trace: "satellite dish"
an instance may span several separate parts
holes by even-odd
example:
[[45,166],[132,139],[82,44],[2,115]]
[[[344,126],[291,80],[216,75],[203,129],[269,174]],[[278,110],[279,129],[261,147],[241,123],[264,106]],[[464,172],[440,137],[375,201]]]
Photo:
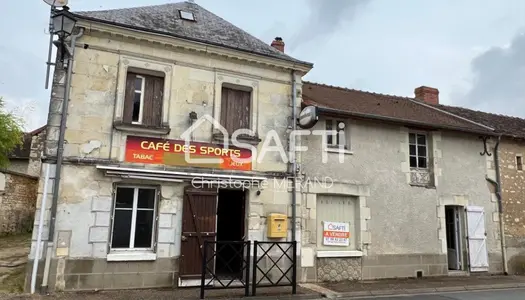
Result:
[[68,4],[68,0],[43,0],[45,3],[51,6],[58,7],[62,7],[67,5]]

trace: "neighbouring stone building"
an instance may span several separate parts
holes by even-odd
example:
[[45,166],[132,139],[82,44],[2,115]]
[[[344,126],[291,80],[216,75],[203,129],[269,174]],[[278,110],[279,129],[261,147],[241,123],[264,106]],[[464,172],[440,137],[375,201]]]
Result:
[[[302,281],[328,281],[466,274],[477,272],[501,273],[503,264],[498,222],[498,209],[495,191],[485,177],[496,180],[493,156],[481,155],[485,146],[479,135],[488,138],[495,135],[490,127],[452,114],[431,106],[439,102],[437,90],[426,87],[416,89],[416,98],[397,97],[306,82],[303,85],[303,106],[316,106],[320,117],[314,129],[334,131],[334,136],[309,135],[303,140],[308,149],[303,155],[303,177],[331,177],[333,184],[325,187],[318,184],[308,185],[302,210]],[[487,148],[492,151],[493,143]]]
[[6,235],[24,233],[28,233],[32,229],[33,225],[37,194],[38,182],[38,177],[33,176],[8,170],[0,170],[0,235]]
[[[74,13],[79,30],[70,86],[64,86],[66,73],[60,61],[56,67],[52,87],[45,154],[39,187],[38,216],[41,209],[46,209],[42,235],[44,242],[51,236],[51,243],[41,248],[37,285],[53,290],[102,289],[184,286],[200,284],[201,260],[199,251],[202,240],[268,240],[267,216],[272,213],[283,214],[287,227],[276,240],[292,240],[292,229],[300,222],[300,215],[292,225],[293,191],[283,183],[291,174],[289,163],[282,160],[279,154],[269,153],[260,161],[238,163],[230,157],[250,158],[254,154],[249,150],[232,147],[225,149],[233,131],[240,128],[252,131],[239,136],[239,140],[260,150],[268,136],[285,141],[292,124],[292,109],[300,109],[301,78],[312,68],[312,64],[295,59],[283,53],[284,44],[279,37],[270,46],[191,1],[146,7]],[[56,160],[64,88],[70,88],[61,177],[57,178]],[[54,219],[52,188],[54,182],[60,184]],[[35,226],[30,258],[35,260],[38,231]],[[202,158],[223,158],[222,162],[203,164]],[[48,186],[47,205],[41,208],[44,186]],[[44,270],[49,270],[48,282],[42,282]],[[188,164],[185,153],[198,160]],[[263,181],[270,183],[264,189],[256,186]],[[44,269],[46,255],[50,259],[49,269]],[[43,180],[48,167],[51,180]],[[31,270],[27,271],[26,288],[30,281]],[[216,188],[223,181],[229,189]],[[225,272],[224,267],[217,264],[215,269]],[[244,184],[231,189],[232,182]]]
[[[441,105],[440,108],[494,128],[496,133],[500,135],[498,151],[497,155],[499,167],[500,177],[503,224],[505,235],[504,247],[506,252],[508,274],[525,274],[525,177],[523,163],[523,158],[525,154],[525,119],[477,111],[464,108]],[[492,156],[496,156],[495,152],[491,151]]]
[[43,151],[46,134],[46,125],[29,132],[24,134],[22,144],[15,148],[9,155],[9,163],[8,170],[33,176],[40,176],[41,160],[41,155]]

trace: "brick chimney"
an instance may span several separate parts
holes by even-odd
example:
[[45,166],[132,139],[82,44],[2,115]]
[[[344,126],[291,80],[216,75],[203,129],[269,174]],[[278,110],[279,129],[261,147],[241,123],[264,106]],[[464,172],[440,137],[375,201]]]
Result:
[[271,46],[280,51],[284,53],[284,50],[285,44],[282,39],[281,37],[276,37],[272,43],[271,42]]
[[436,105],[439,104],[439,90],[435,88],[425,86],[421,86],[415,89],[415,98],[423,101],[428,104]]

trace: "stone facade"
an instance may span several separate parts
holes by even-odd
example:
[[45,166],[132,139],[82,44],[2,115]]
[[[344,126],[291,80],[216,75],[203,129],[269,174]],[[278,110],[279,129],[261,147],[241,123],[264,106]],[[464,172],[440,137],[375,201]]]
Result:
[[24,141],[21,147],[26,149],[15,149],[16,156],[10,158],[9,164],[7,167],[8,170],[33,176],[40,176],[41,160],[41,156],[43,152],[46,135],[46,130],[44,126],[32,132],[25,134]]
[[516,140],[503,137],[500,143],[499,150],[499,159],[503,212],[506,243],[508,272],[511,274],[525,274],[525,176],[523,168],[520,171],[517,164],[517,157],[522,157],[525,153],[525,143],[520,140]]
[[[412,185],[408,161],[408,134],[410,130],[405,127],[369,121],[348,119],[345,131],[349,145],[348,149],[340,153],[322,146],[321,136],[307,136],[304,141],[309,150],[303,153],[303,176],[320,178],[331,177],[334,184],[328,188],[316,187],[305,194],[306,205],[303,209],[303,275],[302,280],[309,281],[332,280],[342,277],[339,272],[328,271],[329,266],[337,266],[341,256],[357,261],[361,258],[361,279],[404,277],[428,276],[448,274],[445,220],[445,205],[482,207],[485,212],[485,225],[489,264],[489,272],[501,272],[502,266],[500,241],[498,232],[497,205],[493,192],[485,177],[496,178],[491,157],[479,155],[484,146],[476,135],[439,131],[428,132],[432,180],[429,186]],[[324,220],[316,220],[314,207],[316,198],[323,194],[340,195],[359,198],[360,208],[356,218],[358,239],[357,247],[351,251],[339,251],[335,246],[332,255],[325,249],[319,250],[315,240],[317,223]],[[313,129],[323,129],[325,125],[322,117]],[[326,155],[326,164],[318,159]],[[344,162],[340,163],[341,155]]]
[[[212,55],[205,51],[194,51],[201,45],[164,37],[153,37],[146,34],[102,26],[82,23],[77,25],[89,28],[78,41],[75,56],[65,137],[64,156],[57,207],[55,241],[52,249],[50,275],[48,284],[50,290],[83,290],[117,288],[170,287],[182,284],[178,277],[181,252],[182,209],[184,188],[191,182],[175,182],[105,176],[96,166],[107,165],[138,170],[212,173],[218,170],[198,168],[181,168],[159,165],[132,163],[125,161],[127,135],[136,135],[166,139],[178,139],[191,125],[189,116],[193,111],[199,118],[205,115],[217,117],[217,109],[220,105],[220,88],[223,84],[245,86],[252,88],[254,106],[252,128],[263,142],[270,131],[286,142],[292,111],[292,71],[296,65],[269,61],[264,64],[258,62],[258,57],[221,50],[224,55]],[[110,261],[109,254],[115,187],[120,184],[154,186],[160,189],[154,258],[144,261]],[[288,237],[280,240],[289,240],[294,225],[300,237],[300,215],[295,225],[290,223],[292,212],[291,191],[287,183],[288,165],[277,153],[267,153],[263,160],[252,164],[252,171],[246,172],[246,176],[267,176],[269,185],[264,188],[248,188],[245,221],[246,240],[267,240],[266,216],[270,213],[280,213],[288,215]],[[115,124],[122,120],[125,76],[127,69],[137,68],[162,72],[165,77],[162,123],[170,128],[169,134],[129,129],[119,129]],[[60,120],[65,80],[65,72],[58,66],[55,70],[48,122],[48,133],[44,152],[49,160],[57,155]],[[53,184],[56,174],[55,164],[45,163],[42,168],[42,179],[47,168],[51,167],[46,208],[41,207],[45,182],[40,180],[37,215],[42,208],[47,210],[42,239],[46,240],[49,235],[49,221]],[[195,141],[212,142],[214,124],[205,122],[192,133]],[[37,230],[34,230],[30,259],[35,259]],[[302,71],[298,71],[294,79],[300,92]],[[43,269],[39,268],[38,281],[43,275]],[[295,109],[299,109],[301,99],[299,98]],[[302,202],[298,196],[298,208]]]
[[32,225],[35,211],[38,182],[38,178],[21,173],[4,170],[0,170],[0,235],[24,233],[30,232]]

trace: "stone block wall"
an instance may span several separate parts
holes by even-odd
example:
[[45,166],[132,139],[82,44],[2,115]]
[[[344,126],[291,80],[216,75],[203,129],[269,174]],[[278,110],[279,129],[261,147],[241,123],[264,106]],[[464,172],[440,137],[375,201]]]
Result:
[[27,233],[31,230],[35,211],[38,185],[38,178],[15,172],[4,170],[0,172],[0,235],[7,234]]
[[518,170],[516,159],[517,156],[524,158],[525,152],[525,142],[507,139],[502,139],[499,149],[499,162],[502,191],[503,216],[505,224],[505,235],[507,247],[507,262],[510,274],[525,274],[525,170]]

